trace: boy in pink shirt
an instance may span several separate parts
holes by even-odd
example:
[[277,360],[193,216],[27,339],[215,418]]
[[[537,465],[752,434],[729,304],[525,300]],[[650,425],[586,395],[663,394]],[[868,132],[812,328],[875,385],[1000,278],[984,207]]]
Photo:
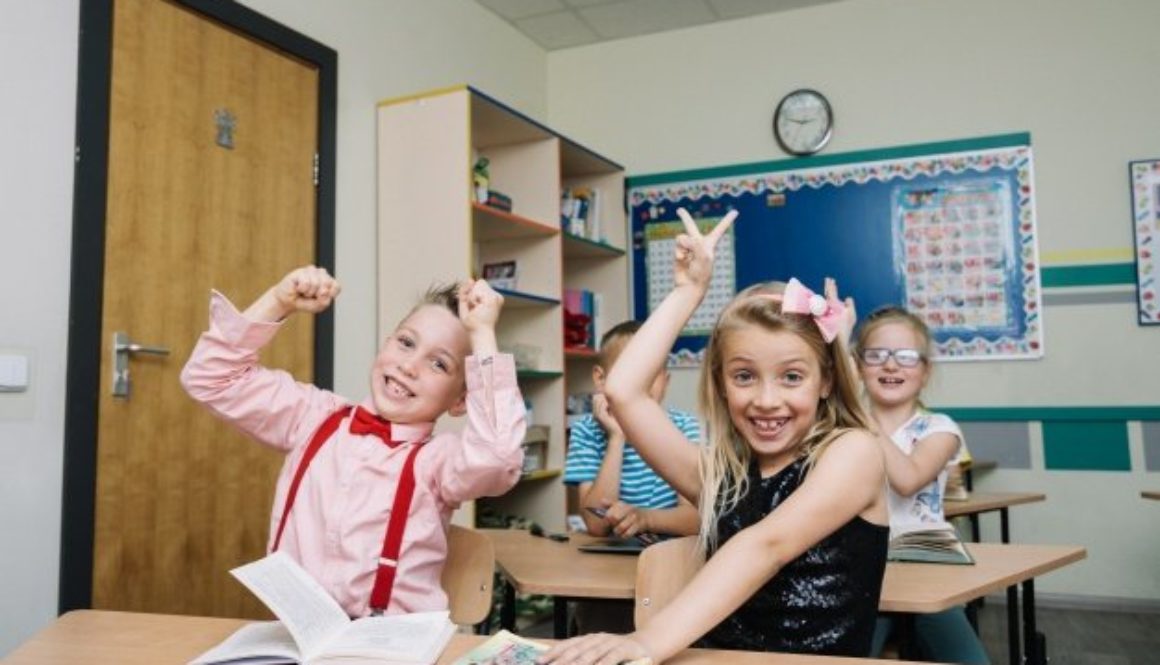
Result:
[[[292,271],[241,313],[219,292],[211,294],[209,330],[202,334],[180,377],[186,391],[211,411],[263,443],[288,453],[275,491],[269,547],[290,553],[352,616],[438,610],[448,607],[439,581],[447,552],[447,528],[452,512],[461,502],[507,492],[520,478],[525,419],[512,356],[498,353],[494,328],[504,300],[482,280],[467,280],[455,287],[430,291],[383,343],[372,366],[370,396],[357,406],[340,396],[258,364],[258,352],[279,331],[282,319],[298,311],[316,313],[326,310],[341,287],[323,268],[309,266]],[[433,433],[435,421],[444,413],[468,418],[462,433]]]

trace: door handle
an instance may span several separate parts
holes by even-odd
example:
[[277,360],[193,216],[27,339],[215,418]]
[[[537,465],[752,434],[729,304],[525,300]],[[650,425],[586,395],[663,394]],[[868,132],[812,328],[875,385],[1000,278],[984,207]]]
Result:
[[128,399],[131,387],[129,369],[129,359],[132,354],[141,353],[160,356],[165,356],[169,354],[169,350],[165,348],[138,344],[131,342],[127,333],[118,331],[113,334],[113,396]]

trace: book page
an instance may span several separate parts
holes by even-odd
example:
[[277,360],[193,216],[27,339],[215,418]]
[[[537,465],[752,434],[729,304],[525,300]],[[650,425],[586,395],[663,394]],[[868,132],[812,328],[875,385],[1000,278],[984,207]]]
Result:
[[189,665],[206,665],[228,661],[243,661],[248,664],[284,663],[288,660],[297,661],[300,657],[293,638],[280,622],[273,621],[248,624],[236,631],[223,642],[190,661]]
[[393,662],[434,663],[456,630],[447,611],[438,611],[362,618],[351,622],[341,636],[328,645],[319,656],[318,660],[354,656],[372,657]]
[[274,552],[264,558],[234,569],[230,572],[257,596],[282,622],[294,640],[304,659],[308,660],[350,624],[350,620],[335,600],[305,571],[284,552]]

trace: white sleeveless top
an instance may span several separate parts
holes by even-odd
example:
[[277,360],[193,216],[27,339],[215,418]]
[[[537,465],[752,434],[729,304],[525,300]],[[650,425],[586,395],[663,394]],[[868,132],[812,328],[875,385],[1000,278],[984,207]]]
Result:
[[[942,505],[947,474],[945,467],[933,481],[909,497],[900,495],[888,484],[888,499],[890,519],[891,537],[916,529],[935,527],[946,523]],[[957,424],[948,416],[920,409],[892,435],[892,441],[903,453],[910,455],[922,441],[933,434],[945,432],[953,435],[959,440],[955,455],[948,464],[957,463],[964,454],[963,436]]]

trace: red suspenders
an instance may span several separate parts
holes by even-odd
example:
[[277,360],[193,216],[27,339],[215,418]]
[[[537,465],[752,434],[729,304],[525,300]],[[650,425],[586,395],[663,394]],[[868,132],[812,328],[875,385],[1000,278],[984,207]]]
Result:
[[[388,523],[370,602],[371,610],[377,612],[385,611],[389,605],[397,569],[398,561],[410,506],[415,489],[414,462],[416,456],[423,446],[417,443],[408,452],[400,477]],[[291,509],[294,503],[299,486],[308,467],[319,450],[331,437],[343,419],[351,413],[353,407],[345,406],[329,416],[314,433],[295,472],[287,494],[286,501],[271,551],[277,550]]]

